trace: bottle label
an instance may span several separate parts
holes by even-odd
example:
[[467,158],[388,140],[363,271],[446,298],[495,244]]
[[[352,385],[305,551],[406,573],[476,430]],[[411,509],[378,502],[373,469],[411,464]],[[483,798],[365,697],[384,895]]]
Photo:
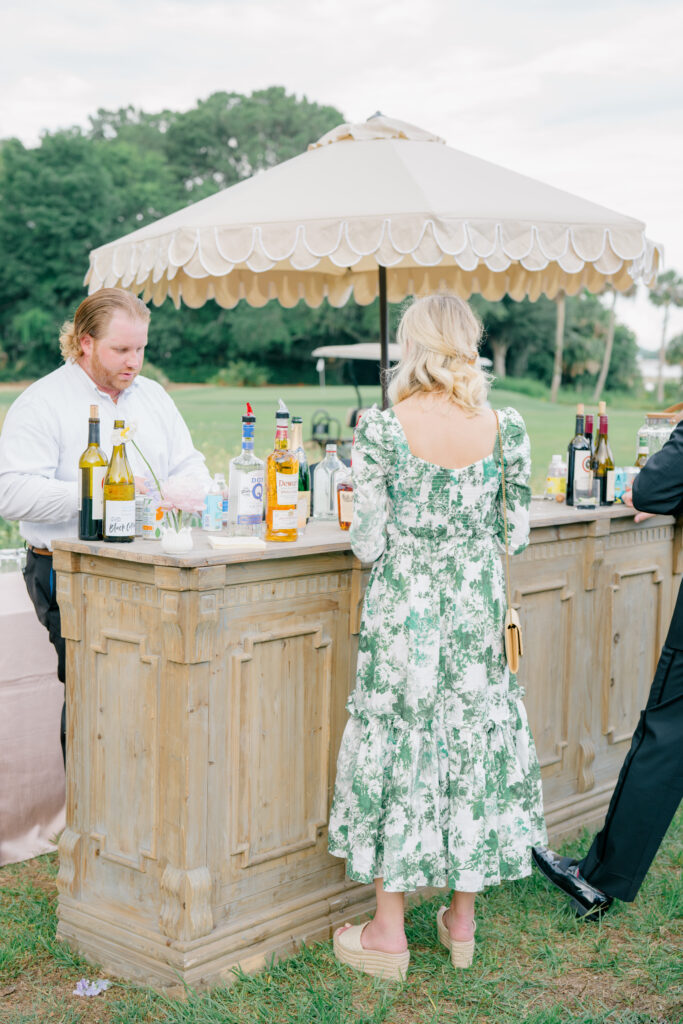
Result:
[[213,494],[211,493],[206,495],[204,509],[202,517],[202,529],[210,531],[219,531],[222,527],[222,508],[223,500],[222,493]]
[[276,472],[276,501],[278,505],[285,506],[292,506],[296,509],[298,498],[298,472],[286,474]]
[[282,510],[272,510],[272,530],[297,530],[297,508]]
[[562,476],[549,476],[546,477],[545,492],[546,496],[552,497],[566,493],[566,479]]
[[237,503],[236,524],[241,525],[257,525],[261,523],[263,514],[263,488],[264,474],[261,470],[253,473],[240,473],[237,497]]
[[298,528],[302,528],[305,527],[307,520],[310,516],[310,500],[311,496],[310,491],[298,491],[298,504],[297,508],[298,514]]
[[605,500],[608,502],[614,502],[615,498],[615,471],[609,469],[606,471],[605,488]]
[[110,500],[106,501],[104,532],[107,537],[135,537],[136,517],[136,505],[135,500],[123,501]]
[[351,522],[353,515],[353,490],[342,490],[338,492],[339,494],[339,502],[340,520],[343,522]]
[[103,491],[104,481],[107,470],[107,466],[98,466],[92,468],[92,515],[94,520],[100,520],[103,516]]
[[574,486],[583,489],[587,489],[589,485],[592,475],[591,468],[591,456],[590,451],[582,450],[576,450],[573,455],[574,461]]

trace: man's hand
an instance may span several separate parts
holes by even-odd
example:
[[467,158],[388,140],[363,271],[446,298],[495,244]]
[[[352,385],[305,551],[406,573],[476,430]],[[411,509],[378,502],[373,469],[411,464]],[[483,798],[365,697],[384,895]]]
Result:
[[[654,516],[654,514],[650,513],[637,511],[637,513],[634,518],[634,522],[638,523]],[[624,504],[630,507],[633,507],[632,492],[631,488],[628,488],[625,492],[623,498]]]

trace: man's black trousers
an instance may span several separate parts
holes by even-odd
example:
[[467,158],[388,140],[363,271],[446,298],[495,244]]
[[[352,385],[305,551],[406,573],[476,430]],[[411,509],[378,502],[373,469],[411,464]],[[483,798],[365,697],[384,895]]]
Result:
[[[28,548],[25,568],[23,573],[29,595],[34,605],[39,621],[47,628],[50,640],[58,654],[58,677],[61,682],[65,683],[65,642],[61,634],[60,612],[55,595],[56,583],[52,556],[36,555]],[[62,710],[60,735],[63,755],[65,760],[66,732],[66,716],[64,703]]]
[[683,796],[683,651],[664,644],[646,707],[642,713],[609,806],[605,823],[579,867],[581,874],[592,884],[610,896],[626,902],[633,901]]

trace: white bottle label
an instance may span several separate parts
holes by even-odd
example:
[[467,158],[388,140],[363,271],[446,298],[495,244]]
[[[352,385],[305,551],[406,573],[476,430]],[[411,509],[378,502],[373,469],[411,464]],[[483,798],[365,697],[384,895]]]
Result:
[[272,515],[272,530],[288,530],[297,529],[297,511],[296,507],[292,509],[282,510],[273,510]]
[[237,505],[236,522],[240,525],[257,525],[262,522],[263,506],[263,490],[264,472],[260,470],[251,473],[241,472],[239,478],[237,496]]
[[576,450],[573,455],[574,459],[574,485],[582,489],[588,489],[592,473],[590,466],[590,460],[591,458],[590,451],[584,450]]
[[353,491],[346,490],[338,491],[340,511],[340,520],[343,522],[351,522],[353,515]]
[[105,517],[104,532],[106,536],[115,537],[131,537],[135,536],[136,516],[135,500],[125,501],[117,501],[109,499],[105,507]]
[[276,500],[278,505],[288,506],[292,506],[296,507],[298,499],[298,473],[285,474],[276,472]]
[[310,519],[310,512],[311,496],[310,491],[302,491],[298,493],[298,528],[304,528],[309,517]]
[[100,520],[103,516],[103,492],[104,480],[107,470],[107,466],[97,466],[92,469],[92,516],[94,520]]
[[606,470],[605,499],[608,502],[613,502],[615,499],[615,470]]

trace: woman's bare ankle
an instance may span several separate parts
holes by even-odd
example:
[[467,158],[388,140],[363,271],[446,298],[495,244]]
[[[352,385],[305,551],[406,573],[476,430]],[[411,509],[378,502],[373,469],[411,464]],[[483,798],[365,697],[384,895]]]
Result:
[[456,941],[468,941],[472,939],[474,935],[474,923],[473,916],[471,911],[461,912],[455,912],[451,905],[444,916],[444,922],[448,930],[450,938]]
[[361,943],[364,948],[390,953],[401,953],[407,950],[407,941],[404,929],[395,924],[389,925],[381,920],[372,919],[364,929],[361,935]]

